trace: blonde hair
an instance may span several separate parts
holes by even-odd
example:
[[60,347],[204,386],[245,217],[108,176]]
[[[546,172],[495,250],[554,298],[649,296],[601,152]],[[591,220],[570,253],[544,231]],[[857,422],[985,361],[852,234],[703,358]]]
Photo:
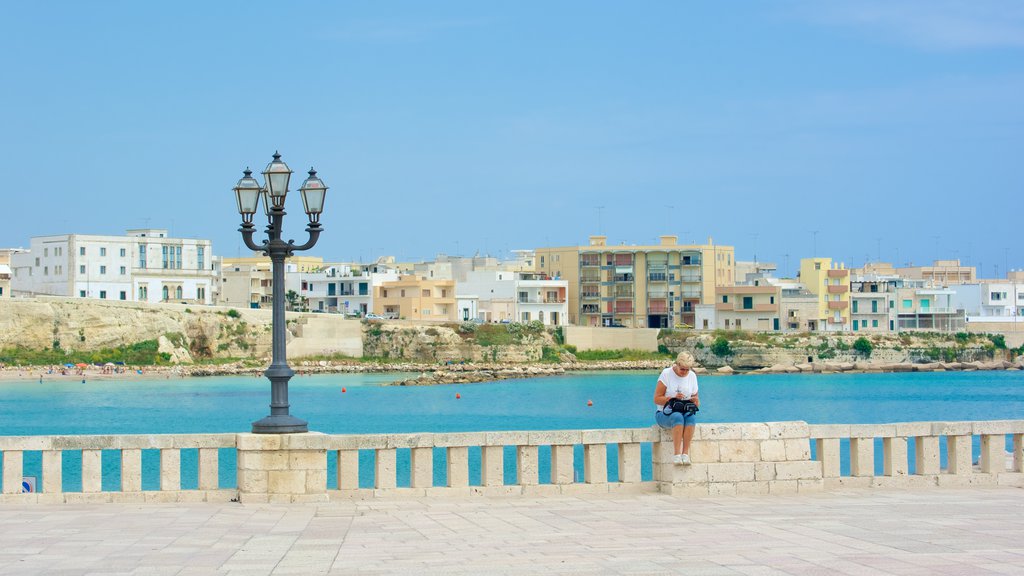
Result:
[[686,352],[681,352],[676,356],[675,364],[681,367],[691,368],[696,364],[694,357],[690,354]]

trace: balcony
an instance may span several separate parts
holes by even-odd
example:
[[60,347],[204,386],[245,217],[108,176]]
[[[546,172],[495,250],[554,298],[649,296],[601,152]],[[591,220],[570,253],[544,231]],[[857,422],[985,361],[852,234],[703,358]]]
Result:
[[958,312],[956,308],[942,307],[924,307],[918,309],[916,313],[919,314],[954,314]]
[[728,302],[717,302],[715,305],[715,311],[734,311],[734,303]]
[[586,300],[593,300],[600,299],[601,297],[600,293],[596,292],[587,292],[581,294],[581,299]]
[[844,316],[841,316],[837,319],[834,317],[827,318],[826,321],[831,324],[848,324],[848,318]]
[[648,292],[648,298],[668,298],[668,290],[662,289],[649,289]]
[[827,278],[845,278],[849,276],[849,269],[828,269],[827,272]]
[[827,301],[827,308],[830,310],[846,310],[849,306],[849,302],[845,301]]
[[664,305],[652,305],[648,307],[648,314],[668,314],[668,308]]
[[560,304],[565,302],[565,298],[549,298],[530,297],[526,298],[519,298],[517,303],[526,304]]
[[829,294],[844,294],[849,292],[849,285],[830,285],[826,287]]

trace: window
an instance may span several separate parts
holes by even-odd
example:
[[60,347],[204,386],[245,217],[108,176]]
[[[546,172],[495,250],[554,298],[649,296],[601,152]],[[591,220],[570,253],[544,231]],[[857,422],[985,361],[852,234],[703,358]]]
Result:
[[403,289],[401,289],[400,294],[401,297],[405,297],[405,290]]
[[126,267],[124,266],[120,266],[120,272],[119,272],[121,275],[125,275],[126,273]]
[[80,247],[79,254],[81,256],[85,256],[86,254],[86,248],[84,247]]
[[48,274],[48,266],[44,266],[44,276],[47,276]]
[[138,286],[138,301],[144,301],[148,300],[148,288],[145,286]]
[[86,272],[86,266],[84,265],[80,265],[79,269],[79,273],[81,274],[85,274]]
[[872,320],[872,327],[874,328],[878,328],[878,320]]
[[79,297],[85,298],[86,296],[86,291],[84,290],[80,290],[79,293]]
[[106,299],[106,292],[105,290],[101,290],[99,293],[99,298],[102,299]]
[[162,249],[162,269],[168,269],[169,265],[168,258],[168,249],[169,247],[165,245],[161,247]]
[[[999,292],[991,292],[990,295],[990,299],[994,301],[1000,300],[1001,298],[1001,293]],[[37,266],[38,264],[38,259],[37,261]]]
[[182,269],[182,247],[178,245],[175,249],[176,261],[175,259],[176,265],[176,269]]
[[40,264],[40,258],[38,257],[36,257],[34,261],[35,261],[35,265],[37,268]]
[[544,313],[543,311],[539,311],[538,314],[538,320],[543,323],[544,321]]
[[197,299],[200,300],[205,301],[205,287],[197,287]]
[[431,297],[431,291],[428,289],[423,289],[422,292],[422,297],[427,298]]
[[183,287],[179,286],[175,288],[175,298],[180,300],[183,296],[182,292],[182,288]]
[[904,309],[911,309],[913,306],[912,300],[908,299],[904,299],[902,303],[903,310]]
[[427,316],[431,315],[431,309],[423,309],[422,311],[422,315]]
[[728,303],[728,295],[723,295],[722,298],[722,303]]
[[120,291],[119,295],[119,299],[122,300],[126,300],[126,291]]
[[821,268],[821,263],[817,262],[815,262],[814,267],[815,270],[820,270]]
[[139,244],[139,260],[138,267],[142,269],[146,268],[146,244]]
[[524,323],[528,323],[530,320],[530,312],[525,312],[525,311],[521,313],[521,321]]
[[120,248],[119,253],[120,257],[126,257],[126,249],[124,248]]
[[44,253],[43,251],[44,257],[48,257],[48,248],[44,248]]
[[105,257],[106,255],[106,247],[100,247],[100,255],[101,257]]
[[100,268],[100,274],[105,276],[107,269],[105,265],[101,265]]
[[772,296],[770,298],[770,304],[775,304],[775,298],[776,297]]
[[197,249],[197,268],[201,270],[205,269],[205,248],[200,245]]
[[872,299],[871,304],[871,312],[873,313],[877,313],[878,311],[878,301]]
[[926,309],[930,307],[930,300],[928,299],[921,299],[920,302],[920,306],[922,309]]
[[167,286],[163,286],[162,289],[162,299],[166,301],[167,300],[169,300],[169,289]]
[[853,300],[852,303],[852,312],[854,313],[858,313],[858,306],[859,302],[857,300]]
[[751,310],[753,307],[753,298],[750,296],[744,296],[742,299],[742,306],[744,310]]

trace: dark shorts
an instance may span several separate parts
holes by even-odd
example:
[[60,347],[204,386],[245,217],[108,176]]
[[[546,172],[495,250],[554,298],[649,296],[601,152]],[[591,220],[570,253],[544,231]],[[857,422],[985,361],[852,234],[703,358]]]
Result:
[[668,429],[678,426],[694,426],[697,422],[696,414],[685,414],[681,412],[674,412],[668,415],[659,410],[655,414],[656,424],[661,427]]

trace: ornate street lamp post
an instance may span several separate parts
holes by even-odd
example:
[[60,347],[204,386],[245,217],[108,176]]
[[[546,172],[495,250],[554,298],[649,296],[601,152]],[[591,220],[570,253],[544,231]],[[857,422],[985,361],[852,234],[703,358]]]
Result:
[[[306,228],[308,241],[297,247],[294,240],[285,241],[281,238],[285,203],[291,171],[275,151],[273,159],[263,172],[265,185],[261,187],[248,168],[234,188],[239,212],[242,216],[241,234],[247,247],[270,257],[272,264],[272,363],[264,373],[271,382],[271,394],[270,415],[252,424],[252,432],[274,434],[307,432],[307,422],[289,414],[288,383],[294,372],[287,364],[286,355],[285,290],[284,261],[296,252],[308,250],[315,245],[322,230],[319,220],[322,211],[327,188],[311,167],[308,177],[299,189],[309,221]],[[268,218],[267,239],[260,244],[253,242],[255,226],[252,222],[261,198]]]

